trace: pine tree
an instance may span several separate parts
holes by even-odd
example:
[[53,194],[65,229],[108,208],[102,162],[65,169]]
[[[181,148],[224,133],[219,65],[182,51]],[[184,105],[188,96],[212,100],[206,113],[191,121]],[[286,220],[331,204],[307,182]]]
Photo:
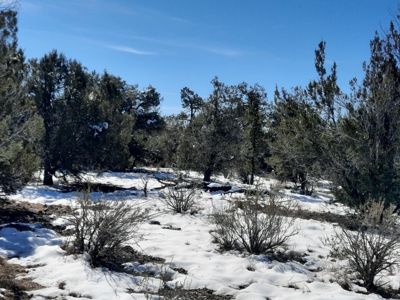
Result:
[[357,105],[347,105],[348,113],[343,119],[341,128],[343,137],[346,143],[346,159],[341,163],[346,167],[342,169],[341,176],[336,176],[337,181],[343,188],[336,191],[337,196],[343,200],[353,204],[365,203],[368,198],[379,199],[394,203],[399,204],[400,190],[399,165],[398,165],[400,134],[400,70],[398,66],[400,49],[400,35],[392,22],[387,33],[382,36],[376,35],[370,44],[371,48],[371,57],[369,63],[364,63],[365,77],[359,87],[355,79],[352,84],[353,90],[351,101]]
[[182,107],[187,110],[188,110],[190,118],[189,120],[191,123],[194,118],[196,113],[200,111],[204,101],[203,100],[196,92],[196,95],[193,91],[186,87],[184,87],[181,91],[181,95]]
[[266,140],[266,130],[267,112],[266,93],[263,87],[257,84],[249,87],[245,82],[237,86],[245,98],[244,103],[242,138],[240,156],[237,162],[238,171],[244,183],[254,184],[254,177],[256,173],[260,171],[262,166],[264,157],[268,151]]
[[305,92],[302,88],[296,87],[290,93],[283,89],[280,92],[276,89],[274,101],[270,115],[269,126],[271,156],[268,161],[274,168],[277,177],[281,180],[290,180],[300,188],[303,193],[311,193],[308,187],[309,183],[309,176],[315,176],[319,167],[319,162],[320,130],[321,122],[320,117],[309,101]]

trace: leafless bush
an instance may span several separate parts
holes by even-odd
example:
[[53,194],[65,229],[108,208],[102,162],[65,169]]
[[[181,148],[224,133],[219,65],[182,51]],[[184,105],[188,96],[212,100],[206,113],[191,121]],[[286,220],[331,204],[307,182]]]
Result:
[[239,247],[238,240],[239,239],[234,228],[235,224],[232,220],[234,216],[234,206],[232,205],[228,207],[215,208],[211,217],[216,229],[210,233],[214,236],[216,242],[219,243],[223,250],[227,251],[232,250]]
[[338,256],[349,260],[349,267],[351,271],[355,271],[362,280],[365,288],[370,291],[373,291],[385,284],[376,284],[375,279],[378,275],[382,275],[382,271],[390,271],[394,266],[398,266],[400,262],[400,228],[398,222],[398,217],[394,214],[395,206],[393,205],[385,209],[384,201],[378,201],[368,200],[365,205],[361,205],[354,217],[352,227],[356,230],[351,230],[347,227],[341,226],[332,237],[325,239],[325,244],[329,245]]
[[143,192],[145,197],[149,196],[148,195],[149,189],[149,183],[150,179],[147,175],[143,175],[140,177],[141,179]]
[[73,252],[78,253],[86,252],[90,255],[93,262],[94,262],[112,255],[121,248],[122,244],[131,240],[140,238],[138,231],[139,227],[148,219],[149,215],[148,210],[144,209],[136,203],[127,201],[107,198],[101,198],[90,200],[90,191],[86,191],[79,194],[76,200],[76,209],[73,220],[74,230],[73,234],[74,238]]
[[196,204],[195,195],[196,197],[196,192],[195,188],[184,188],[168,187],[165,192],[164,197],[160,200],[165,204],[172,210],[178,213],[186,212],[192,208]]
[[213,235],[225,249],[234,248],[243,249],[250,253],[259,254],[273,250],[287,241],[292,236],[298,233],[298,229],[294,225],[294,219],[288,217],[289,211],[295,208],[294,202],[285,202],[279,197],[272,195],[264,195],[260,192],[253,195],[247,195],[240,209],[235,209],[234,205],[227,208],[215,208],[211,217],[212,221],[217,227]]

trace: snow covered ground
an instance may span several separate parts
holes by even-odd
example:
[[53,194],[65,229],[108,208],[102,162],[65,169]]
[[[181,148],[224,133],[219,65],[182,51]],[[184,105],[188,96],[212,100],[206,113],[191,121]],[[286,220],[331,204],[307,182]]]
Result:
[[[209,217],[213,206],[230,202],[233,195],[198,191],[196,215],[171,213],[160,199],[160,191],[153,189],[161,185],[154,177],[165,178],[172,175],[164,174],[149,175],[134,173],[105,173],[98,176],[94,174],[86,175],[92,182],[113,184],[127,188],[136,187],[137,191],[122,191],[116,194],[128,200],[137,201],[150,208],[155,215],[152,220],[158,221],[161,225],[145,224],[140,229],[145,238],[137,243],[132,240],[131,247],[148,255],[165,259],[165,264],[149,263],[142,265],[134,261],[127,263],[125,267],[143,273],[143,277],[110,271],[104,268],[90,268],[90,258],[86,255],[67,255],[60,247],[67,238],[58,236],[54,231],[41,227],[41,224],[30,224],[32,231],[19,231],[15,228],[1,227],[0,234],[0,255],[11,258],[9,262],[30,267],[28,273],[20,276],[30,277],[45,288],[31,292],[34,299],[127,299],[146,299],[146,295],[139,292],[145,288],[156,292],[162,282],[157,278],[144,276],[151,270],[154,274],[169,273],[171,286],[177,283],[191,289],[207,288],[219,295],[231,295],[233,299],[253,300],[264,299],[383,299],[380,295],[372,294],[368,295],[345,290],[336,282],[343,277],[341,265],[346,261],[337,261],[329,256],[331,249],[320,241],[334,232],[335,224],[312,220],[296,219],[295,226],[301,230],[288,241],[287,245],[279,250],[283,252],[291,251],[302,257],[305,263],[295,261],[283,262],[272,260],[265,255],[250,255],[236,251],[220,253],[210,232],[214,227],[210,222]],[[77,193],[61,193],[56,189],[32,183],[10,198],[19,201],[52,205],[57,204],[70,205]],[[347,210],[343,205],[331,204],[332,196],[325,185],[320,185],[313,196],[304,196],[282,189],[283,197],[296,200],[304,210],[342,214]],[[398,269],[384,278],[392,288],[399,289],[400,273]],[[53,221],[55,225],[68,224],[68,218],[60,218]],[[146,181],[150,192],[146,198],[141,190]],[[245,186],[235,181],[229,181],[235,189]],[[272,179],[262,183],[266,186],[277,185]],[[187,274],[175,271],[180,268],[185,269]],[[222,183],[227,181],[222,178],[215,178]],[[165,227],[180,228],[180,230],[170,230]],[[101,193],[92,193],[92,197],[97,197]],[[359,292],[364,290],[358,287]]]

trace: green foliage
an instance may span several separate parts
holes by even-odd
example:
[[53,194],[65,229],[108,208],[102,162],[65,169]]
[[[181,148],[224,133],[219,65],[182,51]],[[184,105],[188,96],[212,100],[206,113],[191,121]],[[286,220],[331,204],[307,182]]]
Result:
[[132,160],[132,166],[141,163],[139,164],[149,165],[155,163],[159,163],[162,159],[157,149],[153,149],[153,140],[164,127],[165,125],[164,118],[160,115],[159,108],[162,98],[153,86],[149,86],[148,88],[137,93],[137,97],[133,99],[136,104],[134,110],[136,113],[136,121],[133,130],[133,137],[131,143],[128,145]]
[[83,117],[86,111],[84,100],[88,81],[88,74],[81,64],[75,61],[67,60],[65,56],[54,50],[39,60],[34,59],[30,61],[31,71],[28,81],[29,94],[31,99],[35,101],[37,109],[43,121],[44,133],[42,150],[41,152],[44,168],[44,184],[53,184],[52,176],[59,170],[76,175],[78,174],[81,166],[79,159],[82,152],[81,142],[85,126]]
[[308,192],[308,176],[318,174],[318,169],[320,165],[321,151],[320,152],[321,143],[320,134],[323,129],[321,125],[321,119],[314,107],[310,103],[304,90],[300,88],[295,88],[291,94],[282,88],[282,92],[276,91],[274,102],[271,112],[270,119],[270,133],[271,142],[270,146],[271,156],[268,161],[274,168],[276,176],[282,181],[289,180],[298,185],[303,192]]
[[179,148],[180,154],[182,159],[180,168],[190,168],[203,172],[205,181],[209,181],[213,173],[217,171],[221,171],[228,165],[234,161],[238,150],[236,146],[240,141],[241,122],[240,121],[242,104],[240,96],[236,88],[231,86],[228,86],[218,81],[218,78],[214,78],[211,83],[213,84],[214,91],[203,104],[200,112],[191,122],[187,127],[185,131],[185,136]]
[[325,67],[325,42],[321,42],[316,52],[315,65],[319,79],[311,82],[306,89],[295,88],[291,94],[284,90],[276,93],[270,119],[271,151],[272,156],[270,162],[274,164],[278,177],[283,180],[290,179],[301,186],[302,191],[306,189],[308,177],[323,177],[332,181],[334,194],[338,199],[352,205],[363,203],[370,197],[385,199],[386,202],[397,203],[400,195],[400,187],[398,163],[399,127],[399,94],[400,74],[397,65],[398,41],[400,36],[392,24],[386,36],[381,38],[377,35],[371,43],[371,61],[363,66],[367,75],[359,87],[355,79],[352,84],[354,92],[349,96],[343,95],[337,84],[336,64],[334,63],[328,76]]
[[94,73],[89,73],[81,64],[74,60],[67,60],[63,54],[59,54],[54,50],[39,60],[31,60],[31,72],[29,80],[30,96],[36,103],[37,108],[43,120],[44,132],[41,154],[45,173],[44,184],[52,184],[52,178],[56,172],[78,176],[83,170],[122,170],[131,166],[133,156],[136,161],[142,157],[135,150],[143,148],[141,137],[147,133],[161,126],[162,120],[157,109],[161,99],[159,93],[152,87],[145,91],[139,92],[136,86],[127,85],[122,79],[105,72],[101,75]]
[[89,95],[88,104],[89,108],[87,128],[90,127],[90,135],[88,147],[91,149],[87,153],[91,156],[88,160],[91,167],[99,170],[112,169],[116,170],[129,167],[130,156],[129,145],[132,139],[132,133],[135,123],[136,117],[131,98],[132,94],[137,92],[135,86],[128,86],[121,78],[105,73],[101,76],[96,75],[92,77],[93,83],[92,90]]
[[238,88],[244,97],[243,109],[244,111],[242,122],[243,128],[241,132],[242,136],[242,141],[240,145],[240,152],[236,164],[237,171],[242,179],[244,183],[254,184],[254,178],[255,174],[260,172],[262,166],[263,158],[268,151],[266,127],[267,113],[266,93],[263,87],[257,84],[253,86],[248,87],[247,83],[243,83],[238,86]]
[[185,133],[187,122],[187,118],[186,114],[182,113],[177,115],[171,115],[164,118],[165,125],[162,130],[153,135],[148,144],[153,151],[160,159],[158,165],[165,167],[170,167],[177,168],[183,164],[184,158],[181,157],[180,147],[185,137]]
[[228,86],[218,81],[217,77],[212,82],[214,89],[212,94],[204,101],[195,93],[186,87],[181,90],[182,106],[188,111],[166,118],[166,127],[157,137],[158,141],[154,143],[161,156],[168,158],[163,160],[163,166],[168,161],[173,166],[183,169],[193,169],[204,173],[204,180],[208,181],[214,172],[222,172],[226,175],[237,171],[246,183],[253,183],[255,173],[260,172],[263,162],[263,157],[267,154],[266,132],[266,93],[260,85],[248,86],[245,82],[235,86]]
[[368,64],[364,63],[365,78],[360,86],[355,79],[352,83],[353,92],[350,99],[346,104],[348,113],[339,122],[340,144],[342,146],[340,166],[336,168],[336,173],[332,177],[336,185],[343,188],[335,190],[337,197],[349,203],[355,204],[364,203],[368,198],[383,199],[388,203],[399,204],[400,191],[399,164],[398,165],[400,134],[399,128],[400,122],[400,97],[399,93],[400,83],[400,71],[398,64],[399,43],[400,35],[391,22],[389,31],[382,37],[377,34],[371,42],[371,58]]
[[38,167],[38,161],[33,153],[33,149],[30,143],[35,141],[32,131],[32,123],[34,119],[34,110],[32,104],[26,99],[26,90],[24,84],[26,76],[27,68],[23,51],[17,48],[17,12],[9,10],[0,10],[0,121],[0,186],[2,193],[13,193],[29,181],[33,173]]
[[188,110],[190,118],[190,122],[192,121],[195,116],[196,112],[199,112],[204,102],[202,98],[196,93],[196,95],[193,91],[186,87],[184,87],[181,91],[181,95],[182,107],[187,110]]

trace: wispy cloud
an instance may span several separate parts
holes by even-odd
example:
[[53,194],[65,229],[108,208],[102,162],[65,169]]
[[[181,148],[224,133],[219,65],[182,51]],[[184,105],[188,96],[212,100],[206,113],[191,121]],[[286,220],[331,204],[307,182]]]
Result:
[[229,57],[239,56],[243,55],[243,52],[236,50],[224,48],[212,47],[202,47],[204,51],[213,53],[225,56],[231,56]]
[[157,53],[153,52],[149,52],[143,51],[129,47],[125,46],[117,46],[109,45],[106,47],[117,51],[118,51],[130,53],[138,55],[154,55]]
[[208,52],[224,56],[228,56],[231,57],[244,55],[245,54],[241,51],[224,47],[212,46],[207,46],[201,45],[197,43],[188,41],[184,41],[169,39],[160,39],[147,37],[135,36],[128,36],[133,39],[138,40],[174,47],[192,49],[203,52]]
[[169,17],[164,15],[165,17],[171,19],[169,20],[175,21],[180,23],[184,23],[188,25],[194,25],[196,24],[191,21],[186,19],[174,17]]

